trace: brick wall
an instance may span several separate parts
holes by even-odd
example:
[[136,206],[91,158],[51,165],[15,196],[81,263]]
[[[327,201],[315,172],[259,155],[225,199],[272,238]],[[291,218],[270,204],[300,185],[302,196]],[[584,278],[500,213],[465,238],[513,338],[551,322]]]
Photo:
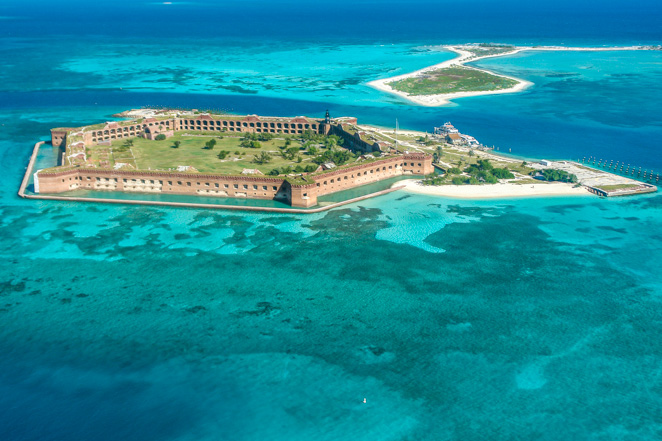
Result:
[[260,176],[233,176],[210,174],[198,174],[130,171],[99,169],[75,168],[58,172],[40,172],[38,176],[40,193],[58,193],[78,189],[151,193],[181,194],[207,196],[276,200],[287,202],[296,207],[310,207],[316,205],[319,196],[353,188],[404,174],[421,175],[433,173],[432,156],[415,153],[386,158],[313,176],[314,184],[300,185],[291,185],[283,178]]

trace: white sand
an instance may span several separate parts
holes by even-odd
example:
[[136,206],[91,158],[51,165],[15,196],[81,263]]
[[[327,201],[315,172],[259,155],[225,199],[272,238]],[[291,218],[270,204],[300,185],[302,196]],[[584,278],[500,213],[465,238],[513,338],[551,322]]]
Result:
[[458,185],[424,186],[420,184],[420,180],[412,180],[399,181],[394,186],[404,186],[403,191],[415,193],[466,199],[485,199],[519,197],[562,196],[584,196],[592,194],[585,187],[574,187],[574,184],[560,183],[518,184],[505,183],[478,185]]
[[517,78],[499,74],[487,70],[470,67],[470,68],[488,73],[497,76],[510,79],[518,82],[515,86],[505,89],[490,91],[462,92],[432,95],[413,95],[393,89],[387,83],[420,76],[432,71],[453,66],[464,66],[465,63],[477,61],[481,59],[506,56],[525,51],[608,51],[631,50],[646,50],[646,48],[638,46],[621,47],[587,48],[554,46],[534,47],[517,47],[512,51],[506,53],[483,56],[477,56],[456,46],[442,46],[442,48],[457,53],[459,57],[413,72],[384,79],[375,80],[366,84],[378,90],[396,95],[416,104],[431,107],[449,104],[451,100],[464,97],[511,93],[520,92],[533,85],[533,83]]

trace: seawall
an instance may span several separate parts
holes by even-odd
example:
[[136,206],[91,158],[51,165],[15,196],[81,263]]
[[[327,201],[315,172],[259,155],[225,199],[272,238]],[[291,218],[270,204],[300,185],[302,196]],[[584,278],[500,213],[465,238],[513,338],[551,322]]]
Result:
[[34,148],[27,167],[26,172],[19,188],[18,195],[21,197],[26,198],[25,191],[28,185],[29,179],[32,174],[35,161],[41,145],[45,144],[44,140],[35,144]]

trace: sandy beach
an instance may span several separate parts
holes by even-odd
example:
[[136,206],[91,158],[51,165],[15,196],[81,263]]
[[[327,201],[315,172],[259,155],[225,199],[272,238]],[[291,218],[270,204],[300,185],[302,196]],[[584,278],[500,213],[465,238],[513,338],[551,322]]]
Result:
[[423,75],[429,72],[453,66],[463,66],[467,63],[489,58],[509,56],[524,51],[612,51],[635,50],[647,50],[640,46],[592,48],[553,46],[529,47],[516,47],[511,51],[505,53],[482,56],[478,56],[468,51],[461,49],[461,46],[442,46],[438,48],[458,53],[456,58],[409,73],[383,79],[375,80],[366,84],[371,87],[398,96],[419,105],[433,107],[447,105],[454,99],[466,97],[514,93],[521,92],[534,84],[532,82],[496,73],[491,71],[470,66],[464,66],[497,76],[510,79],[518,82],[515,86],[505,89],[490,91],[460,92],[432,95],[412,95],[394,89],[387,84],[392,82]]
[[565,196],[586,196],[592,194],[583,187],[576,187],[572,184],[562,183],[520,184],[501,183],[490,185],[459,185],[425,186],[420,184],[420,180],[415,179],[397,182],[396,186],[405,186],[401,190],[407,192],[464,199],[491,199],[515,197]]

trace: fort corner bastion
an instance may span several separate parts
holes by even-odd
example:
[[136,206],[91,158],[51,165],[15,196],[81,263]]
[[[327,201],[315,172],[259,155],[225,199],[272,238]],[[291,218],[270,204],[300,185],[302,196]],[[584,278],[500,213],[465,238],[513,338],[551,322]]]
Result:
[[[425,175],[433,173],[432,156],[422,153],[400,151],[388,142],[368,138],[358,127],[356,118],[347,117],[331,119],[328,113],[321,119],[302,117],[287,118],[250,115],[242,116],[183,111],[141,109],[124,112],[118,115],[130,119],[74,128],[56,128],[51,130],[51,143],[61,150],[59,165],[34,172],[34,191],[40,194],[55,194],[78,190],[109,191],[190,195],[211,197],[277,200],[302,209],[318,205],[318,197],[403,175]],[[177,134],[187,136],[246,136],[245,133],[292,137],[311,135],[335,135],[345,149],[353,153],[352,158],[345,165],[324,164],[309,172],[281,174],[273,176],[260,173],[214,172],[203,172],[175,166],[165,169],[143,169],[104,162],[91,163],[87,156],[91,148],[106,145],[111,152],[117,140],[143,139],[150,140],[169,138]]]

